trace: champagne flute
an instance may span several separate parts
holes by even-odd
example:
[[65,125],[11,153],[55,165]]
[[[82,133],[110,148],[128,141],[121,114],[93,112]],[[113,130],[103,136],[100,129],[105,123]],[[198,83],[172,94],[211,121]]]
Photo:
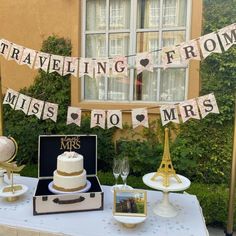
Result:
[[114,158],[113,163],[113,173],[115,180],[115,185],[113,186],[114,190],[115,188],[116,190],[118,185],[117,184],[118,178],[121,173],[121,166],[120,159],[118,159]]
[[127,189],[127,179],[129,172],[129,161],[127,157],[126,157],[122,160],[121,171],[121,177],[123,181],[123,189]]

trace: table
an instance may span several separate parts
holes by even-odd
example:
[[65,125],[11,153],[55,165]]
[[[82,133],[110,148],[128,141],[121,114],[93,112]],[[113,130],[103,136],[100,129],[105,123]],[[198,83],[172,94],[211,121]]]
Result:
[[153,209],[154,213],[160,216],[165,217],[172,217],[177,216],[178,212],[178,210],[170,203],[169,198],[169,192],[174,192],[186,190],[190,186],[191,182],[185,177],[181,175],[177,174],[177,175],[181,182],[179,183],[173,176],[169,178],[170,185],[168,187],[164,186],[163,185],[163,179],[160,175],[154,180],[152,180],[152,178],[156,173],[157,172],[153,172],[147,174],[143,176],[143,182],[148,186],[155,189],[160,190],[163,192],[163,197],[160,203],[156,204]]
[[201,208],[196,196],[187,194],[170,193],[170,199],[178,211],[177,217],[166,218],[155,215],[152,210],[153,204],[162,199],[162,193],[158,191],[147,191],[148,211],[147,220],[131,229],[125,227],[115,220],[112,215],[113,197],[110,186],[102,186],[104,193],[104,211],[78,212],[74,213],[54,214],[33,216],[32,197],[34,193],[37,182],[37,178],[15,176],[15,183],[24,184],[28,186],[29,190],[25,195],[21,196],[18,202],[7,202],[3,199],[0,199],[0,236],[40,236],[59,235],[82,236],[104,236],[108,235],[117,236],[131,235],[136,236],[152,236],[156,235],[161,236],[209,236],[208,232],[206,228]]

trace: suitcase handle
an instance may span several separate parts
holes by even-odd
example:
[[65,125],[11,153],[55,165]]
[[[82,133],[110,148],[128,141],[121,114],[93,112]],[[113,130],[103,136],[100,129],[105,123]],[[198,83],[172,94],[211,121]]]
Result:
[[84,197],[80,196],[79,198],[68,200],[61,200],[58,198],[53,199],[53,202],[57,204],[72,204],[84,201],[86,199]]

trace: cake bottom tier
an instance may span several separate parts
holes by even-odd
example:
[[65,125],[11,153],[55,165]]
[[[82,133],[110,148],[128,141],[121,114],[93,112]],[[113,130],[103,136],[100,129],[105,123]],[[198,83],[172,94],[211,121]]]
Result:
[[56,190],[68,192],[77,191],[86,187],[87,180],[86,177],[86,170],[82,170],[84,171],[79,175],[73,176],[65,176],[58,174],[59,173],[55,170],[53,174],[53,186]]

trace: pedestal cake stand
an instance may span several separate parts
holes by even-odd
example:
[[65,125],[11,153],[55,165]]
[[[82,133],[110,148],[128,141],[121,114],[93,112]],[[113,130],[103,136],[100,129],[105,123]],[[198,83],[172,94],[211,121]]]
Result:
[[180,184],[174,177],[170,177],[169,180],[169,186],[167,187],[163,186],[162,180],[163,180],[161,176],[157,177],[156,180],[151,180],[151,179],[154,175],[157,172],[153,172],[147,174],[143,176],[143,182],[148,186],[152,188],[157,190],[161,190],[163,193],[163,197],[160,203],[158,203],[154,206],[153,210],[155,214],[164,217],[175,217],[178,213],[177,209],[170,203],[169,198],[169,192],[173,192],[186,190],[190,185],[191,184],[190,180],[185,177],[181,175],[176,175],[180,178],[181,182]]

